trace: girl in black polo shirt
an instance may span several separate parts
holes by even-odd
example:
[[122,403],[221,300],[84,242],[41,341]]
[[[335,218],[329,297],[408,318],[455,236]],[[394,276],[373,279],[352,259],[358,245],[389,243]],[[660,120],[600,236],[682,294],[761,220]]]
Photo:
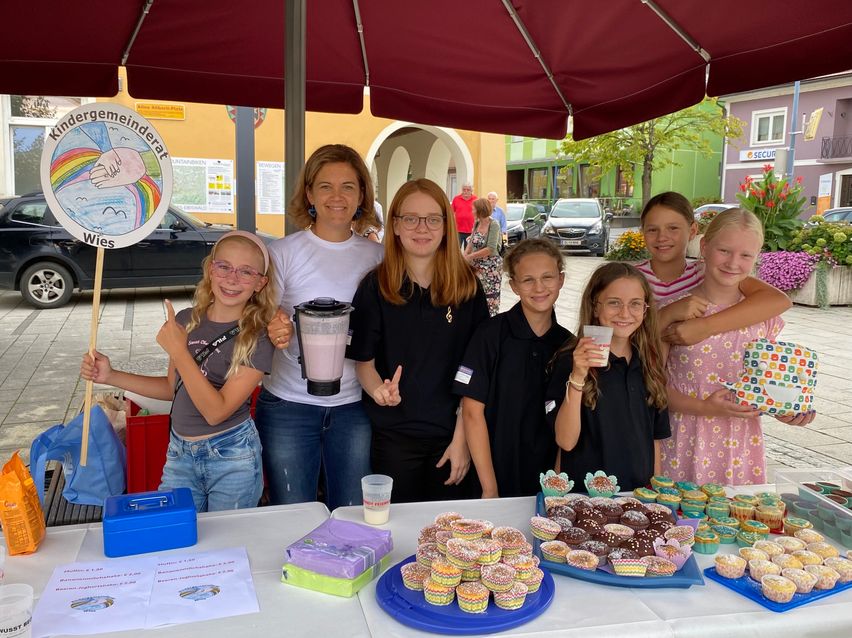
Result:
[[511,309],[492,318],[476,332],[468,346],[454,383],[456,393],[463,396],[462,404],[466,435],[484,498],[535,495],[539,490],[539,474],[554,467],[557,451],[553,430],[545,418],[546,367],[556,350],[571,336],[570,332],[558,324],[553,309],[564,281],[563,258],[557,246],[547,239],[523,240],[509,252],[505,260],[511,288],[521,298]]
[[461,486],[471,464],[457,398],[452,391],[453,378],[472,333],[488,316],[486,297],[472,269],[465,263],[458,246],[454,216],[444,191],[431,180],[419,179],[403,184],[390,205],[383,262],[360,283],[352,303],[355,309],[350,318],[352,337],[347,356],[356,361],[356,371],[364,392],[364,405],[373,425],[371,461],[373,471],[394,477],[393,500],[399,502],[461,498],[471,494]]
[[[622,263],[607,263],[593,273],[581,299],[578,338],[571,338],[556,355],[546,398],[553,403],[548,415],[555,428],[556,440],[561,449],[561,469],[576,481],[583,481],[587,473],[602,470],[617,477],[622,490],[631,490],[646,484],[659,466],[659,440],[671,436],[667,411],[666,378],[651,291],[646,279],[634,266]],[[601,357],[600,346],[581,334],[583,325],[612,326],[613,332],[608,362]]]

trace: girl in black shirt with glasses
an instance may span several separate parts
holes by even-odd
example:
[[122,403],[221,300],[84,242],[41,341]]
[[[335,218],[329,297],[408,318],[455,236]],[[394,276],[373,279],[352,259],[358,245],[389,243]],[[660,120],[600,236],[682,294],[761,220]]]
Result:
[[457,398],[452,392],[453,379],[466,346],[478,325],[488,317],[487,303],[481,286],[459,250],[454,217],[444,191],[431,180],[419,179],[404,184],[393,199],[388,212],[384,260],[360,284],[353,300],[354,311],[351,316],[352,340],[346,356],[356,361],[356,372],[363,389],[364,405],[373,425],[371,461],[373,471],[394,477],[392,500],[399,502],[464,498],[471,494],[464,481],[471,463]]

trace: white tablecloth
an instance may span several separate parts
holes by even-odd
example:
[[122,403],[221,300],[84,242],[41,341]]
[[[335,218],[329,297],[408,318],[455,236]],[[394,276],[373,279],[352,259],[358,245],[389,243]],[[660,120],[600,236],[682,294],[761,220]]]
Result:
[[[336,638],[368,636],[369,632],[358,599],[334,597],[282,584],[280,580],[284,548],[309,532],[329,517],[328,509],[321,503],[303,504],[201,514],[198,518],[198,543],[194,546],[160,553],[164,555],[245,546],[250,560],[252,573],[261,613],[159,628],[150,633],[165,637],[202,638],[224,637],[251,638],[263,636],[332,636]],[[102,526],[98,523],[48,529],[47,537],[36,553],[28,556],[6,557],[6,583],[30,583],[39,597],[56,566],[77,561],[104,561]],[[127,638],[135,632],[119,632],[99,635]]]
[[[835,636],[852,637],[852,589],[780,614],[771,611],[707,578],[705,586],[694,586],[688,589],[644,589],[604,586],[554,574],[555,596],[553,603],[538,619],[499,635],[524,636],[565,635],[594,638],[617,636],[658,638],[664,636],[764,636],[768,638],[814,636]],[[496,524],[513,526],[525,532],[530,541],[529,518],[533,515],[535,498],[519,498],[391,505],[389,524],[380,527],[392,530],[394,542],[393,563],[414,553],[419,529],[431,522],[436,514],[445,511],[457,511],[470,518],[483,518]],[[375,582],[358,593],[372,636],[391,637],[425,636],[430,634],[403,625],[385,613],[375,601]],[[361,506],[335,509],[331,517],[363,522]],[[712,565],[715,557],[695,554],[701,570]],[[723,551],[736,552],[736,545],[722,545]],[[767,486],[754,486],[748,491],[759,491]]]
[[[765,636],[770,638],[812,636],[852,637],[852,590],[778,615],[712,581],[687,589],[643,589],[607,587],[554,574],[556,592],[552,605],[542,616],[500,636],[644,637],[679,636]],[[400,624],[377,606],[373,582],[352,598],[341,598],[284,585],[279,581],[284,548],[327,519],[329,511],[320,503],[294,505],[202,514],[198,518],[199,541],[196,546],[167,552],[179,553],[243,546],[247,548],[261,613],[157,629],[158,635],[198,638],[230,637],[252,638],[256,636],[363,637],[389,638],[431,635]],[[394,541],[392,560],[394,564],[415,552],[418,531],[442,511],[456,510],[471,518],[484,518],[496,524],[515,526],[528,534],[528,522],[534,511],[534,498],[522,498],[391,505],[390,521],[383,528],[392,530]],[[34,555],[6,557],[6,583],[24,582],[33,585],[38,597],[56,566],[77,561],[104,560],[101,524],[50,528],[43,544]],[[333,518],[363,522],[361,506],[336,509]],[[701,568],[712,565],[713,556],[696,555]],[[101,635],[127,638],[129,632]],[[729,544],[724,551],[736,551]]]

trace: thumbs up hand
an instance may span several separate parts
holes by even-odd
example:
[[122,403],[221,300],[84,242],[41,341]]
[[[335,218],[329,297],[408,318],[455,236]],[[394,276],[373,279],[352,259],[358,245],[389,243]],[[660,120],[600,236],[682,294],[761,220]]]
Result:
[[187,350],[187,333],[183,326],[177,323],[173,306],[169,300],[164,301],[167,312],[167,320],[160,329],[157,335],[157,342],[171,357],[175,357],[179,352]]

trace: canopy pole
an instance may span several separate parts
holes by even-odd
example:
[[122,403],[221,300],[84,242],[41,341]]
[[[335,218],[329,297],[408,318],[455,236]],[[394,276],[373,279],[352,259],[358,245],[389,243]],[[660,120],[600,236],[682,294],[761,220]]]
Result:
[[[286,207],[291,197],[305,159],[305,120],[306,48],[305,44],[306,32],[306,0],[286,0],[285,17],[285,167]],[[291,220],[290,215],[285,215],[285,235],[299,230]]]
[[517,12],[510,0],[502,0],[503,4],[516,26],[525,41],[542,68],[556,93],[562,102],[569,116],[573,116],[573,107],[567,100],[556,82],[553,74],[546,62],[545,62],[539,49]]
[[360,12],[359,0],[353,0],[353,7],[355,16],[356,26],[358,34],[364,68],[365,78],[365,86],[369,88],[370,84],[370,73],[364,37],[364,31],[363,24]]
[[237,194],[236,229],[252,232],[256,232],[257,222],[256,218],[255,167],[255,109],[247,106],[237,106],[235,117],[236,175]]
[[711,58],[710,54],[699,45],[690,35],[686,33],[680,25],[676,22],[652,0],[641,0],[642,3],[646,5],[678,36],[694,51],[703,58],[706,63],[710,62]]
[[155,0],[145,0],[141,13],[138,19],[133,32],[131,35],[122,55],[121,66],[125,66],[133,45],[138,34],[141,29],[142,25],[148,14],[154,1]]

